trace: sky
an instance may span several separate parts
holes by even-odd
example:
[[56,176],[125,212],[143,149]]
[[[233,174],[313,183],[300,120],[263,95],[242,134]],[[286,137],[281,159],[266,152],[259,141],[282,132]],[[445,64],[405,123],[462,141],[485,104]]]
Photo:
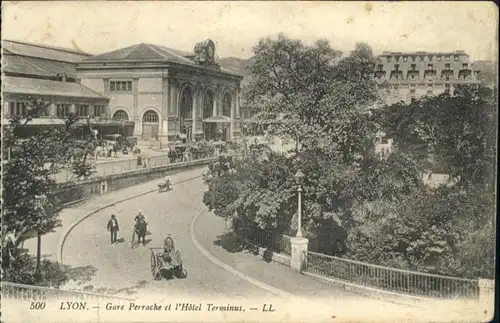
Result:
[[367,42],[377,54],[383,51],[442,51],[465,50],[473,60],[497,60],[498,36],[498,8],[491,2],[330,2],[322,1],[296,2],[192,1],[181,2],[171,1],[136,2],[108,1],[82,1],[2,2],[2,38],[77,49],[96,54],[113,50],[140,43],[152,43],[191,52],[197,42],[210,38],[216,43],[216,52],[219,57],[233,57],[247,58],[252,56],[252,49],[262,37],[275,37],[281,32],[288,36],[310,44],[319,39],[328,39],[333,47],[346,53],[353,49],[357,42]]

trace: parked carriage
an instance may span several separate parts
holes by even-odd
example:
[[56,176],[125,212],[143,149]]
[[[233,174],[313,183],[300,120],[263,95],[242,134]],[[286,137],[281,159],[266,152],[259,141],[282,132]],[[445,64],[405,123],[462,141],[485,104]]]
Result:
[[157,248],[150,248],[151,252],[151,269],[152,275],[155,280],[161,280],[162,278],[171,279],[175,277],[178,278],[183,278],[187,277],[187,273],[183,266],[182,261],[182,257],[180,251],[176,249],[170,252],[165,253],[163,248],[155,247]]

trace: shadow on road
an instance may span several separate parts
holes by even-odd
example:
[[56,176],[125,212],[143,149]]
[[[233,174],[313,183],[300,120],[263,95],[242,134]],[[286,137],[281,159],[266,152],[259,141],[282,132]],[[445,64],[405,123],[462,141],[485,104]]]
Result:
[[94,266],[88,265],[89,266],[84,266],[68,268],[67,271],[67,275],[69,279],[74,281],[75,283],[79,285],[91,281],[92,277],[96,274],[97,270]]
[[258,254],[258,248],[251,244],[246,242],[232,232],[227,232],[223,234],[216,237],[218,238],[213,243],[214,245],[219,246],[231,253],[235,253],[244,251],[249,252],[253,254]]

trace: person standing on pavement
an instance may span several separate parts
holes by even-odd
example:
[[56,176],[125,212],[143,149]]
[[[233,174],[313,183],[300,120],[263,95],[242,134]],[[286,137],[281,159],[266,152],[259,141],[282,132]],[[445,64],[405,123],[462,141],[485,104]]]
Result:
[[110,219],[107,224],[107,229],[110,233],[111,237],[111,244],[114,244],[117,240],[117,232],[119,231],[119,227],[118,222],[114,214],[112,214]]

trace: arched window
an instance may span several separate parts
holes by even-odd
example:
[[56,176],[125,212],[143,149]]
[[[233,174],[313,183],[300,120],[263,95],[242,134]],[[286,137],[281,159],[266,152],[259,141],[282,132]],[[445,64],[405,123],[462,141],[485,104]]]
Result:
[[204,96],[203,103],[203,119],[205,119],[213,116],[214,96],[212,92],[211,91],[207,91]]
[[122,121],[128,121],[129,119],[127,112],[123,110],[117,110],[113,115],[113,120]]
[[229,93],[224,94],[223,103],[222,115],[226,116],[227,117],[231,117],[231,97]]
[[193,113],[193,96],[192,91],[190,88],[186,87],[183,91],[181,96],[180,113],[180,117],[184,119],[192,119]]
[[148,110],[143,116],[143,122],[150,123],[159,123],[159,119],[158,115],[155,111],[151,110]]

